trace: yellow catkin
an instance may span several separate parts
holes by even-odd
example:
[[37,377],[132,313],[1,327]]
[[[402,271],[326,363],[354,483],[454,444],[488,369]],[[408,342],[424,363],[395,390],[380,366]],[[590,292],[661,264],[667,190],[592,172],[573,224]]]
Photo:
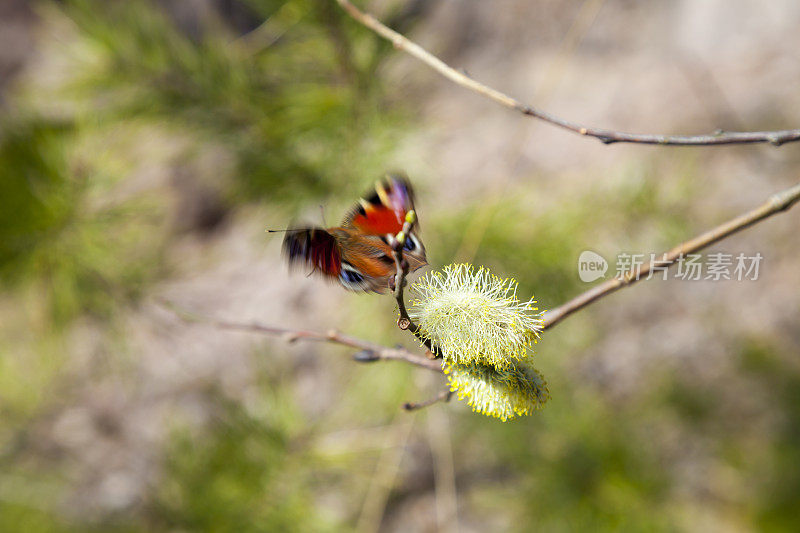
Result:
[[451,392],[455,392],[458,398],[467,400],[473,411],[505,421],[530,414],[539,409],[546,403],[550,395],[545,381],[539,372],[527,363],[516,363],[504,369],[499,369],[486,365],[479,364],[461,365],[450,365],[445,369]]
[[477,363],[486,364],[499,368],[507,368],[515,361],[524,359],[541,334],[542,319],[535,300],[520,301],[516,296],[518,285],[515,279],[501,279],[482,267],[477,269],[467,264],[453,264],[445,267],[442,272],[431,272],[411,286],[417,296],[412,302],[410,315],[419,322],[420,331],[442,354],[446,364],[463,364]]

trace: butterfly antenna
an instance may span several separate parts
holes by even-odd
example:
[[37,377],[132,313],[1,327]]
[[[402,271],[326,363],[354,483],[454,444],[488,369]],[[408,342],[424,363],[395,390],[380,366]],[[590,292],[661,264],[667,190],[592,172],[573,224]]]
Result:
[[323,227],[328,227],[325,218],[324,206],[321,204],[319,206]]

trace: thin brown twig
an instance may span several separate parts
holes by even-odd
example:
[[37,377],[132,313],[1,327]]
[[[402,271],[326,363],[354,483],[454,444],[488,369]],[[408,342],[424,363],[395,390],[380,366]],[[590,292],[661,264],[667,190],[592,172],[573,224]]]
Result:
[[629,143],[676,146],[706,146],[736,144],[769,143],[775,146],[800,140],[800,129],[770,131],[730,132],[719,130],[709,134],[689,135],[637,134],[587,126],[564,119],[521,102],[495,89],[475,80],[464,73],[450,66],[417,44],[386,26],[372,16],[359,10],[348,0],[336,0],[341,7],[355,20],[389,41],[398,49],[418,59],[439,73],[457,84],[492,100],[510,109],[581,135],[595,138],[606,144],[618,143]]
[[429,406],[439,402],[449,402],[453,394],[454,393],[447,388],[439,393],[435,396],[427,400],[420,402],[414,403],[408,402],[403,405],[403,409],[407,411],[411,411],[421,409]]
[[411,331],[415,336],[427,349],[432,356],[436,357],[437,353],[432,344],[431,340],[422,335],[419,327],[410,317],[407,310],[404,299],[404,293],[405,279],[408,273],[409,264],[403,257],[403,247],[405,240],[412,230],[416,220],[416,215],[414,211],[410,211],[403,225],[400,233],[389,242],[392,249],[395,263],[396,273],[394,278],[390,278],[392,282],[390,288],[397,303],[400,316],[397,321],[399,329]]
[[265,334],[282,338],[288,342],[294,342],[299,340],[317,342],[329,342],[346,346],[360,350],[353,358],[358,362],[370,362],[382,360],[393,360],[400,361],[441,373],[443,372],[441,363],[415,354],[404,348],[391,348],[343,334],[335,330],[324,332],[278,327],[253,322],[249,323],[233,322],[198,316],[181,309],[170,302],[159,301],[162,306],[183,320],[189,322],[202,322],[221,329],[232,330]]
[[662,258],[648,263],[640,268],[633,268],[620,277],[609,280],[581,294],[558,307],[545,313],[543,317],[543,329],[551,328],[565,318],[604,297],[641,279],[655,268],[665,268],[674,264],[684,255],[698,251],[780,212],[787,210],[800,200],[800,184],[772,196],[761,206],[728,221],[696,237],[678,245],[662,254]]

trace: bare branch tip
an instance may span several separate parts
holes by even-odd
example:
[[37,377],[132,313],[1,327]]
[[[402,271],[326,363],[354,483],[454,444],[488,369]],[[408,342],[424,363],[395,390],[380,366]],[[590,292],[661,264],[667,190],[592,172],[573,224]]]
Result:
[[402,405],[402,408],[407,411],[418,410],[440,402],[449,402],[454,392],[446,388],[446,390],[442,391],[435,396],[427,400],[415,403],[413,402],[407,402]]
[[718,129],[713,135],[677,136],[666,136],[654,134],[637,134],[608,130],[596,130],[579,125],[521,103],[504,93],[473,79],[466,70],[453,68],[417,44],[386,26],[372,16],[362,12],[347,0],[337,0],[344,10],[354,19],[393,44],[396,49],[400,49],[416,58],[437,72],[459,85],[475,92],[505,107],[513,109],[521,113],[584,136],[596,137],[605,144],[624,143],[678,146],[718,146],[728,144],[761,143],[768,142],[774,146],[779,146],[788,142],[800,141],[800,129],[762,132],[743,132],[727,133]]

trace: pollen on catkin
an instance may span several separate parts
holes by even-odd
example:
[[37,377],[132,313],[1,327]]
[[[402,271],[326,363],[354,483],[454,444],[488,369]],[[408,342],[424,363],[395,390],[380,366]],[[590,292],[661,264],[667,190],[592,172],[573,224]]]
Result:
[[503,421],[530,414],[544,405],[549,398],[549,392],[546,382],[537,370],[525,363],[515,363],[504,369],[500,369],[487,365],[474,363],[467,365],[451,365],[445,368],[450,389],[461,399],[466,398],[473,411],[498,418]]
[[418,322],[420,332],[441,353],[446,364],[455,365],[466,365],[472,363],[487,364],[501,369],[507,368],[514,362],[525,358],[531,345],[538,340],[542,327],[542,319],[535,300],[519,301],[516,296],[517,282],[513,279],[501,279],[482,267],[477,269],[467,264],[455,264],[444,267],[443,272],[432,272],[418,280],[411,288],[418,296],[413,300],[409,315]]

